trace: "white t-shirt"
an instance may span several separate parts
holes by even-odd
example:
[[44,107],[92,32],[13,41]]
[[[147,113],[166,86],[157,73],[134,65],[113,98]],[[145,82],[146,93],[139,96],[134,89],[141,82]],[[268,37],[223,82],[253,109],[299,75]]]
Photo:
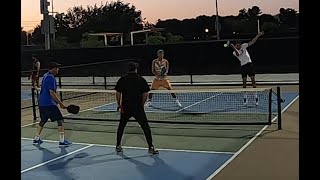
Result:
[[248,45],[249,47],[248,43],[244,43],[243,45],[242,43],[240,50],[238,50],[239,52],[239,56],[237,56],[235,51],[234,50],[233,55],[237,57],[239,59],[241,66],[242,66],[250,62],[252,62],[249,54],[247,50]]

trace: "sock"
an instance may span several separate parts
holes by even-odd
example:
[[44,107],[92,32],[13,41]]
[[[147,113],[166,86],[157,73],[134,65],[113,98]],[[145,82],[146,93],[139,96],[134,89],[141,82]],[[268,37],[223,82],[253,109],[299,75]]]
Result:
[[65,138],[64,140],[64,134],[65,133],[61,132],[59,133],[60,141],[60,142],[64,142]]
[[35,135],[35,138],[34,138],[37,142],[40,138],[40,135]]
[[245,103],[247,99],[247,95],[245,93],[244,98]]

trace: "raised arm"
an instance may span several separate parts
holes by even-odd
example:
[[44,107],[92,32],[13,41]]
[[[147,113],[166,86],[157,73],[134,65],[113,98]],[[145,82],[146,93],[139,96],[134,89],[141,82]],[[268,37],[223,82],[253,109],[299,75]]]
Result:
[[251,40],[248,44],[248,46],[250,46],[254,44],[260,36],[264,34],[263,30],[262,32],[259,32],[254,39]]
[[234,51],[236,56],[239,56],[240,53],[239,52],[235,47],[234,44],[230,44],[230,46]]

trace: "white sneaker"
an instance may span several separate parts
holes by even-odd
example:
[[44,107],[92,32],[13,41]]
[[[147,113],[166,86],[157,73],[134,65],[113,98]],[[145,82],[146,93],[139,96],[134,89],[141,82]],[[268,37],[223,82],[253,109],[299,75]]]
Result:
[[151,101],[148,100],[145,104],[145,107],[147,107],[151,106]]
[[182,107],[182,106],[178,99],[175,100],[178,106],[181,107]]
[[248,100],[246,99],[245,98],[243,103],[245,107],[248,103]]

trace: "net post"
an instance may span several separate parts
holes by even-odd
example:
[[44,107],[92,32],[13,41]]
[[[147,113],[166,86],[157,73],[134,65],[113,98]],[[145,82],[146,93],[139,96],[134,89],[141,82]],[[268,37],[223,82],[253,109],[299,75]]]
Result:
[[190,83],[193,84],[193,77],[191,73],[190,76]]
[[268,104],[269,106],[269,113],[268,122],[270,126],[272,122],[272,90],[270,87],[269,94]]
[[95,76],[94,75],[92,76],[93,80],[93,85],[95,85]]
[[277,101],[278,117],[278,130],[281,130],[282,128],[282,124],[281,109],[281,105],[282,101],[281,100],[281,95],[280,88],[281,87],[277,86]]
[[107,88],[107,84],[106,75],[104,75],[104,86],[106,90]]
[[32,99],[32,103],[33,117],[33,123],[37,122],[36,121],[36,107],[35,92],[36,88],[34,87],[31,88]]
[[[61,76],[58,76],[58,81],[59,87],[61,90],[62,86]],[[62,93],[60,90],[59,95],[60,93],[60,99],[62,103],[63,100]]]

